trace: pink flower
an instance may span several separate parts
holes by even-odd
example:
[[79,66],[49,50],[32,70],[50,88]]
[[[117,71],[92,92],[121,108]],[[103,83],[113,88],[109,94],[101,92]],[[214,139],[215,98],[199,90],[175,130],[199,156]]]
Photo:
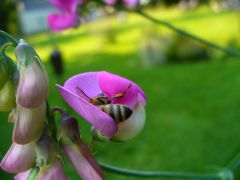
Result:
[[[126,6],[135,7],[139,4],[139,0],[122,0],[122,1]],[[113,5],[118,2],[117,1],[117,0],[104,0],[105,3],[109,5]]]
[[29,170],[19,173],[15,176],[14,175],[14,180],[27,180],[30,174],[32,169],[29,169]]
[[77,9],[78,5],[83,3],[83,0],[50,0],[51,3],[62,12],[59,14],[54,13],[49,15],[48,18],[48,25],[51,30],[55,32],[58,32],[66,29],[72,27],[77,26],[77,25],[79,22],[79,18],[77,13]]
[[76,119],[72,117],[66,112],[62,112],[61,118],[61,122],[60,131],[58,139],[62,146],[64,151],[73,165],[79,175],[80,176],[81,176],[83,180],[102,180],[104,176],[102,171],[100,167],[96,161],[91,154],[91,153],[86,144],[82,141],[80,137],[80,133],[78,127],[78,123]]
[[21,145],[14,143],[12,145],[5,156],[4,157],[0,164],[0,167],[5,171],[11,173],[19,173],[27,170],[33,167],[35,163],[35,157],[36,159],[35,152],[35,141],[32,142],[28,144],[22,145]]
[[51,30],[55,32],[59,32],[69,28],[77,26],[78,22],[78,15],[74,13],[70,14],[70,13],[61,14],[53,13],[48,16],[48,25]]
[[64,173],[62,164],[60,160],[56,159],[55,161],[46,166],[40,168],[40,170],[36,178],[38,180],[66,180],[68,179]]
[[[107,72],[101,71],[103,72],[92,72],[80,74],[73,77],[66,81],[63,87],[58,85],[57,86],[61,94],[66,102],[97,129],[105,135],[109,137],[113,137],[117,133],[120,137],[122,133],[130,133],[122,131],[119,135],[118,129],[123,123],[125,124],[130,118],[139,116],[134,113],[136,110],[142,114],[140,122],[141,126],[137,127],[139,123],[138,119],[131,119],[135,123],[130,123],[132,127],[125,128],[125,130],[138,130],[134,133],[132,132],[132,137],[138,134],[143,127],[145,120],[145,111],[144,107],[146,103],[146,99],[144,93],[140,87],[131,81],[125,78]],[[110,101],[110,105],[116,105],[125,106],[123,107],[132,112],[129,117],[122,122],[116,122],[116,118],[100,109],[100,106],[94,105],[91,101],[100,95],[103,96]]]

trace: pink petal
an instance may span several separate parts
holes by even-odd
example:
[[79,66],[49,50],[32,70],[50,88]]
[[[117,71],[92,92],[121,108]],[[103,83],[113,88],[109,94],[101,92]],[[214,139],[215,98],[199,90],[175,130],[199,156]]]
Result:
[[75,13],[78,5],[79,4],[79,0],[50,0],[51,3],[60,10],[62,11],[66,11],[71,13]]
[[35,142],[31,142],[31,143],[23,145],[21,145],[14,143],[12,145],[5,156],[1,162],[0,167],[5,171],[11,173],[17,173],[25,171],[33,167],[35,163]]
[[47,166],[40,168],[40,170],[36,178],[38,180],[65,180],[69,179],[65,176],[63,169],[63,167],[60,161],[61,160],[56,160],[55,162]]
[[59,14],[53,13],[48,16],[48,25],[51,30],[55,32],[59,32],[69,28],[73,27],[77,25],[79,20],[78,15],[74,13],[70,14]]
[[109,137],[112,137],[116,131],[117,129],[117,125],[113,119],[107,114],[102,111],[97,107],[91,104],[87,101],[73,92],[64,87],[57,85],[57,87],[65,101],[77,112],[85,119],[104,134]]
[[32,169],[29,169],[29,170],[19,173],[15,176],[14,175],[14,180],[27,180],[29,175],[30,175]]
[[109,5],[112,5],[116,3],[118,1],[116,0],[104,0],[105,3]]
[[70,145],[64,145],[64,150],[70,160],[77,171],[78,174],[85,180],[102,180],[104,175],[100,167],[94,159],[91,154],[87,146],[86,146],[82,141],[80,145],[74,145],[76,144]]
[[67,80],[64,85],[64,88],[68,89],[70,91],[75,94],[77,93],[76,91],[76,87],[80,88],[85,94],[91,98],[96,96],[100,94],[102,92],[98,84],[97,77],[98,72],[87,72],[89,73],[84,73],[76,75]]
[[132,109],[134,108],[138,100],[139,89],[138,89],[136,84],[131,81],[127,79],[114,74],[109,73],[104,71],[98,73],[98,79],[99,85],[102,90],[104,94],[110,98],[114,97],[116,94],[125,92],[127,89],[127,91],[123,97],[116,99],[111,102],[114,104],[122,104],[127,106]]
[[128,6],[134,7],[138,5],[139,4],[139,0],[123,0],[124,4],[126,4]]
[[14,126],[13,137],[13,141],[19,144],[25,144],[30,142],[37,138],[40,134],[42,130],[44,123],[46,108],[46,106],[44,102],[40,107],[32,109],[30,109],[22,107],[18,104],[17,109],[17,116],[16,121]]

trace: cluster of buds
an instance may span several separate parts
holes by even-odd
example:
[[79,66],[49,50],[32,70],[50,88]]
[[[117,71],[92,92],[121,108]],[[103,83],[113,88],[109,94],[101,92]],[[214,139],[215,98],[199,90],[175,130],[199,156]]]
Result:
[[60,109],[61,117],[60,124],[57,135],[52,133],[49,120],[45,121],[47,110],[46,104],[48,93],[48,77],[41,60],[33,48],[23,40],[20,40],[15,50],[15,54],[17,61],[17,65],[7,56],[1,51],[0,72],[0,91],[1,111],[12,111],[9,115],[9,122],[14,123],[14,129],[12,138],[13,142],[10,148],[0,163],[0,167],[7,172],[17,174],[14,179],[19,180],[33,179],[44,180],[62,179],[61,180],[68,179],[63,170],[63,162],[61,158],[62,150],[66,154],[80,176],[85,180],[99,180],[103,179],[103,172],[93,157],[87,145],[81,140],[77,120],[72,117],[66,112]]
[[[51,4],[57,8],[60,12],[61,13],[53,13],[48,16],[48,25],[51,30],[55,32],[63,31],[64,30],[72,27],[76,27],[80,22],[81,17],[80,19],[81,14],[80,13],[88,11],[88,7],[92,7],[87,4],[93,2],[86,0],[49,0]],[[93,1],[99,5],[106,5],[120,7],[127,7],[134,8],[138,6],[139,4],[139,0],[100,0],[96,1]]]
[[[18,69],[15,63],[8,58],[5,58],[8,63],[5,67],[1,66],[1,84],[4,84],[4,77],[3,73],[10,70],[11,74],[8,72],[7,76],[8,80],[1,90],[1,101],[2,101],[0,109],[2,111],[12,111],[9,115],[9,122],[14,123],[14,127],[12,139],[13,141],[12,145],[2,160],[0,166],[4,171],[11,173],[19,173],[31,169],[35,165],[36,159],[35,147],[38,140],[42,133],[46,111],[46,101],[48,93],[48,76],[39,57],[31,46],[21,39],[15,49],[15,54],[17,61]],[[15,70],[11,70],[13,66]]]

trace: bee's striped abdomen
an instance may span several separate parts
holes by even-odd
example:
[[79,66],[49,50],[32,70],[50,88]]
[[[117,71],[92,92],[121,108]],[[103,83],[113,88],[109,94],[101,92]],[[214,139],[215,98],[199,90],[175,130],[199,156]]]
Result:
[[106,104],[108,105],[103,105],[99,106],[100,109],[108,114],[117,122],[118,122],[118,123],[123,121],[129,118],[132,113],[132,110],[125,106],[117,104]]

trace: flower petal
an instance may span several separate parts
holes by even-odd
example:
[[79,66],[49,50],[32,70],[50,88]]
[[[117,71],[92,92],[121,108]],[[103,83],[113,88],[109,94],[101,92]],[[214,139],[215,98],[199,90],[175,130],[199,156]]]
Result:
[[23,107],[30,108],[35,108],[39,106],[45,102],[46,101],[49,89],[48,86],[48,76],[45,70],[42,69],[39,65],[37,61],[38,60],[33,60],[31,64],[26,67],[24,66],[26,65],[20,65],[19,70],[20,68],[20,76],[19,85],[17,91],[17,102],[23,106]]
[[115,122],[109,115],[102,111],[97,107],[91,104],[87,101],[81,97],[67,89],[67,88],[57,85],[56,85],[62,96],[67,103],[77,112],[85,119],[95,127],[107,136],[112,137],[116,131],[117,129],[117,125]]
[[122,104],[127,106],[132,109],[134,108],[136,104],[138,99],[139,89],[138,89],[136,84],[131,81],[127,79],[114,74],[109,73],[104,71],[103,71],[98,74],[98,79],[99,85],[102,90],[104,94],[110,98],[112,98],[117,94],[126,92],[123,97],[116,99],[111,102],[114,104]]
[[39,172],[36,178],[38,180],[65,180],[69,179],[65,176],[63,169],[63,167],[60,161],[61,160],[56,160],[55,162],[47,166],[42,167]]
[[60,14],[53,13],[48,16],[48,25],[51,30],[55,32],[59,32],[72,27],[77,26],[79,19],[78,15],[74,13]]
[[123,0],[124,4],[126,4],[128,6],[134,7],[138,5],[139,4],[139,0]]
[[112,5],[116,3],[118,1],[116,0],[104,0],[105,3],[109,5]]
[[23,145],[21,145],[14,143],[12,145],[5,156],[4,157],[0,164],[0,167],[5,171],[11,173],[17,173],[25,171],[33,167],[35,162],[35,142],[31,142],[31,143]]
[[64,87],[65,88],[72,92],[72,93],[77,94],[76,89],[77,87],[81,89],[85,94],[91,98],[96,96],[100,94],[102,92],[98,84],[97,77],[98,72],[87,72],[89,73],[84,73],[76,75],[72,77],[65,82]]
[[77,7],[80,2],[79,0],[50,0],[51,3],[60,10],[62,11],[66,11],[71,13],[76,12]]
[[14,126],[13,137],[13,141],[19,144],[25,144],[30,142],[37,138],[40,134],[42,130],[44,123],[45,116],[46,110],[46,105],[44,102],[40,107],[32,109],[25,108],[21,106],[18,103],[17,110],[17,116],[16,121]]
[[29,169],[29,170],[19,173],[15,176],[14,175],[14,180],[27,180],[29,175],[30,175],[32,169]]
[[85,180],[102,180],[104,175],[100,167],[97,163],[93,158],[87,146],[82,142],[78,145],[74,144],[70,145],[64,145],[63,147],[65,152],[80,176]]
[[118,124],[118,129],[117,133],[116,133],[114,138],[121,141],[126,141],[131,139],[138,135],[141,130],[143,129],[145,122],[146,115],[145,113],[145,109],[143,105],[139,102],[138,102],[134,110],[133,111],[132,115],[126,120]]

